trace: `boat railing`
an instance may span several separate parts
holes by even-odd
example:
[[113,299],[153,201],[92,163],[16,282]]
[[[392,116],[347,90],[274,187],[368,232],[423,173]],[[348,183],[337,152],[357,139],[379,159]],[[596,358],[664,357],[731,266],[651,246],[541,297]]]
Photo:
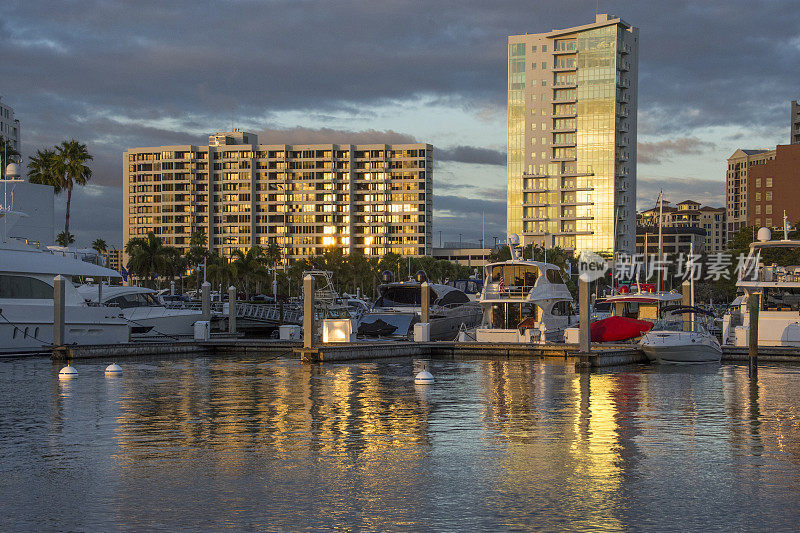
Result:
[[525,299],[530,293],[534,286],[504,286],[501,288],[499,284],[495,282],[485,288],[485,296],[488,298],[519,299]]

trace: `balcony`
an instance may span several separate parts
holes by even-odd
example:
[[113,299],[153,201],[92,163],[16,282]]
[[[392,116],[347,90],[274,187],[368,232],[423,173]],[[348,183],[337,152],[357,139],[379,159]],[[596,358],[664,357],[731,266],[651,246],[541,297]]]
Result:
[[564,162],[577,161],[577,159],[576,155],[564,155],[560,156],[553,156],[550,161]]
[[631,98],[630,99],[630,94],[627,92],[619,92],[617,96],[617,101],[621,103],[629,103]]
[[619,131],[624,133],[629,131],[629,126],[627,122],[623,120],[619,120],[616,125],[616,129]]
[[561,72],[576,71],[577,69],[577,65],[576,63],[572,63],[571,65],[564,64],[556,65],[554,64],[553,68],[553,72]]
[[617,85],[620,87],[625,88],[629,88],[630,86],[630,82],[627,78],[621,77],[617,80]]
[[616,146],[621,147],[623,147],[628,146],[629,142],[628,141],[628,137],[626,136],[617,136]]
[[560,97],[557,99],[553,98],[555,99],[551,102],[554,104],[577,103],[577,91],[574,95],[565,97]]
[[628,110],[626,106],[620,105],[617,109],[617,116],[623,118],[629,117],[628,116]]
[[575,81],[563,82],[564,81],[560,82],[553,83],[553,87],[558,88],[577,88],[577,82]]
[[627,162],[629,159],[629,155],[625,152],[619,152],[617,155],[617,160],[621,162]]
[[565,147],[575,147],[576,145],[576,141],[560,142],[556,142],[554,141],[551,146],[554,148]]
[[618,63],[618,69],[621,71],[625,72],[630,70],[630,62],[626,60],[623,60]]
[[626,44],[623,44],[619,49],[620,54],[628,54],[631,52],[631,48],[630,45]]

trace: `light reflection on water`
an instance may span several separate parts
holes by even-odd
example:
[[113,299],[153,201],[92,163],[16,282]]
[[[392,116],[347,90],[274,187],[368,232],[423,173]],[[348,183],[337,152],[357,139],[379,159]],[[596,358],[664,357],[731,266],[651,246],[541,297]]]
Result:
[[66,382],[57,380],[58,368],[43,359],[0,361],[0,492],[14,497],[0,499],[0,529],[258,529],[277,530],[344,528],[426,530],[572,529],[577,530],[795,528],[800,487],[800,372],[792,367],[762,366],[757,380],[750,380],[744,366],[642,367],[607,373],[576,374],[564,366],[517,359],[429,361],[437,383],[429,388],[412,383],[421,361],[402,360],[318,366],[292,360],[188,359],[125,361],[122,377],[104,378],[102,363],[76,362],[79,378]]

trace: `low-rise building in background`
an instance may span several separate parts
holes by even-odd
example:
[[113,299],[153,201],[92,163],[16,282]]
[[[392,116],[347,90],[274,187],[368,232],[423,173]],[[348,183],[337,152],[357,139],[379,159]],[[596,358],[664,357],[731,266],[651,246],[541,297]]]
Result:
[[[679,228],[691,228],[704,230],[702,242],[697,240],[698,232],[691,232],[692,237],[684,242],[695,242],[695,253],[715,253],[722,252],[726,246],[726,208],[706,206],[692,200],[685,200],[673,206],[670,202],[664,201],[661,224],[662,228],[674,229]],[[659,206],[637,213],[637,251],[644,246],[645,235],[655,234],[657,243]],[[653,241],[648,241],[649,248]]]

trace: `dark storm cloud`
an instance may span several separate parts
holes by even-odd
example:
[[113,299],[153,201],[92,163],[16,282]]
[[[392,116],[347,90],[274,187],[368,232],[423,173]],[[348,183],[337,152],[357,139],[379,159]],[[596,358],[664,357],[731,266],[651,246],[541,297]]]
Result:
[[444,149],[438,149],[435,153],[437,161],[446,161],[472,164],[495,165],[506,166],[506,153],[503,151],[467,146],[455,146],[455,147]]
[[694,155],[701,154],[705,151],[715,148],[715,144],[707,141],[703,141],[695,137],[683,138],[671,139],[655,142],[638,142],[637,149],[637,162],[645,164],[655,164],[660,163],[663,158],[668,158],[673,155]]
[[[59,3],[31,0],[4,4],[0,27],[0,92],[22,122],[23,153],[74,137],[87,143],[94,157],[95,184],[120,186],[122,152],[129,147],[171,144],[204,144],[209,132],[227,130],[232,121],[274,127],[279,112],[296,111],[299,116],[349,115],[364,118],[373,106],[402,113],[404,102],[421,101],[452,104],[479,116],[506,108],[506,36],[572,26],[592,21],[595,5],[587,0],[486,2],[482,0],[413,2],[324,1],[221,2],[92,1]],[[617,14],[640,29],[639,92],[639,132],[648,136],[690,138],[695,128],[723,125],[744,133],[743,146],[754,133],[785,129],[789,100],[797,98],[797,74],[800,70],[800,12],[793,1],[743,0],[638,2],[603,0],[601,10]],[[450,160],[501,166],[505,156],[484,147],[462,147],[453,131],[454,147],[436,147]],[[294,139],[323,138],[326,130],[293,130],[268,130]],[[646,146],[641,162],[680,153],[669,147],[648,154]],[[380,130],[385,138],[412,139],[416,134]],[[373,128],[390,128],[384,119]]]

